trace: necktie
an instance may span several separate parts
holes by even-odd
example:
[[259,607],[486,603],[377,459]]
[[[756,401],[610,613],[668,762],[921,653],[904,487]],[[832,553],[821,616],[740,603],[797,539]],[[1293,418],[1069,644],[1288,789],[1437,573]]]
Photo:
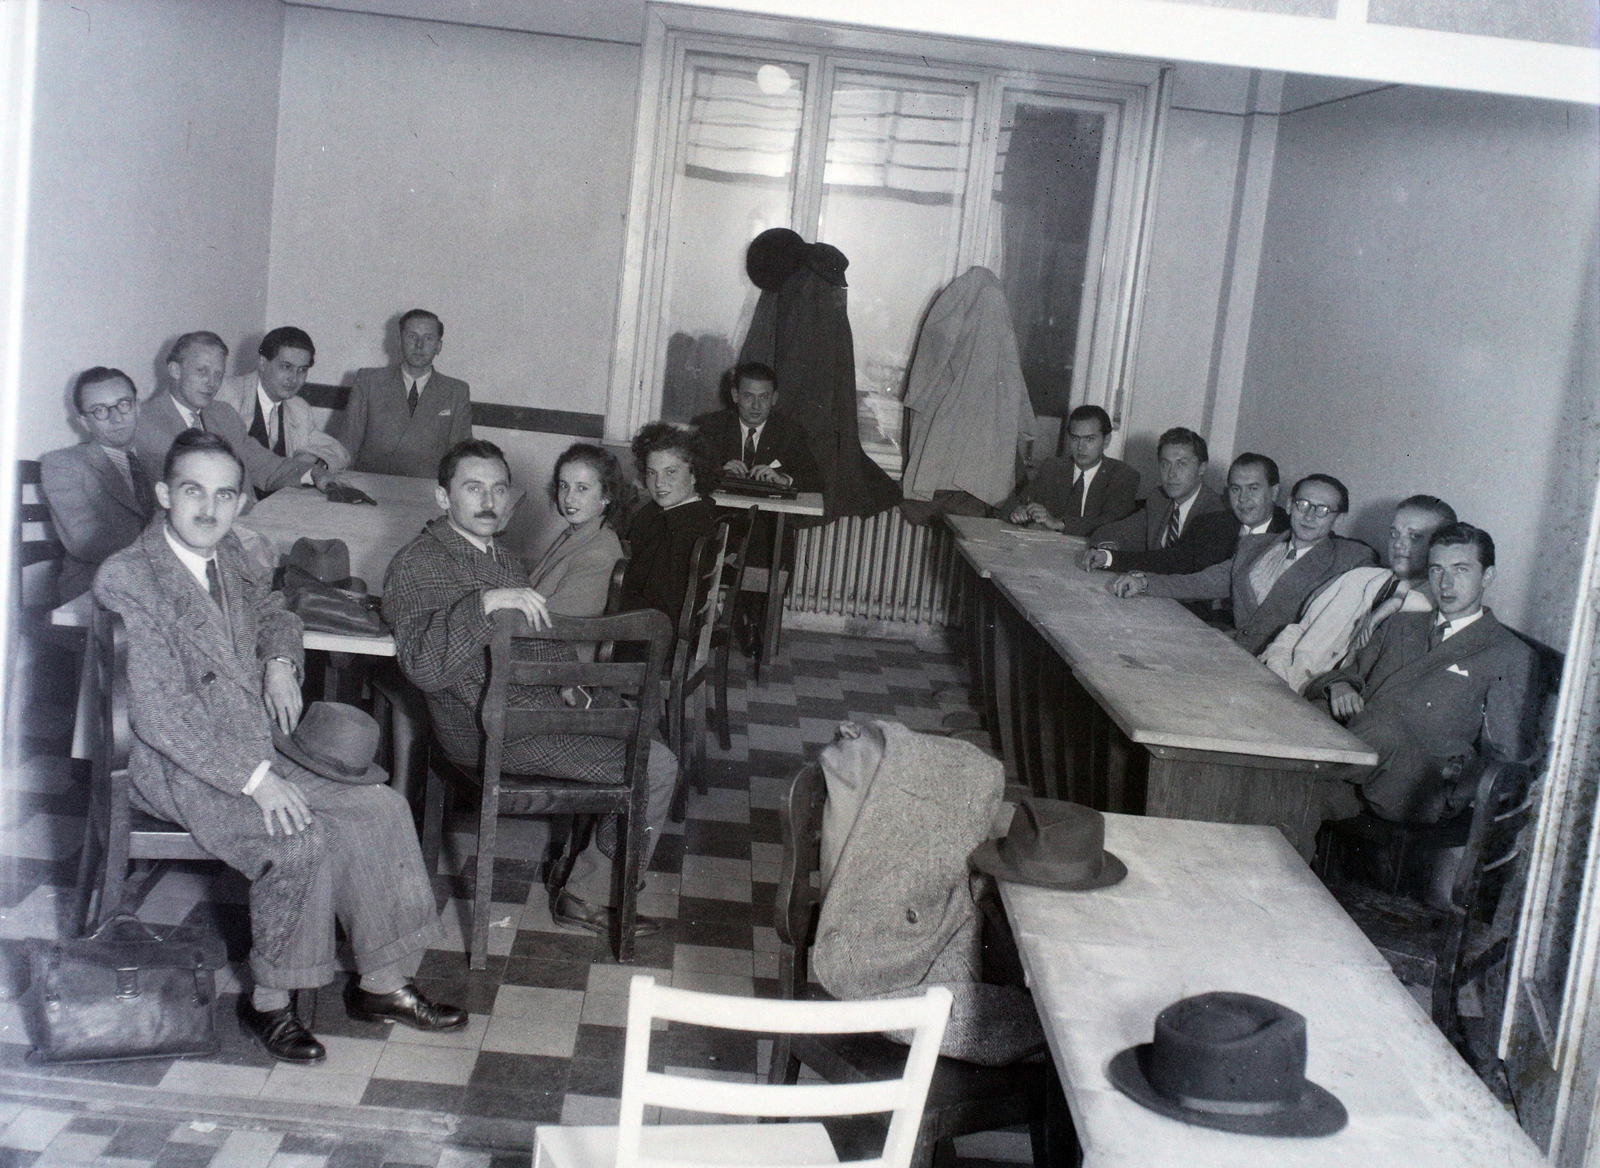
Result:
[[278,402],[274,407],[273,425],[275,432],[275,439],[272,445],[273,452],[281,457],[286,457],[286,439],[284,427],[283,402]]
[[145,475],[142,465],[134,452],[130,449],[127,453],[127,471],[135,499],[146,516],[154,514],[155,504],[152,487]]
[[1170,512],[1161,543],[1162,548],[1169,547],[1178,540],[1180,532],[1180,513],[1179,508],[1175,503]]
[[270,442],[268,430],[262,406],[258,396],[255,407],[248,435],[264,447],[270,447]]
[[1297,549],[1292,542],[1288,546],[1288,550],[1284,561],[1285,567],[1291,565],[1294,561],[1297,555]]
[[225,610],[223,594],[215,558],[206,560],[206,571],[208,590],[219,610]]
[[754,428],[746,428],[743,452],[743,461],[749,470],[756,465],[757,452],[756,435]]
[[1080,471],[1076,476],[1066,502],[1066,509],[1067,513],[1082,517],[1084,513],[1085,493],[1083,484],[1085,478]]
[[1449,627],[1449,621],[1441,621],[1436,623],[1430,628],[1429,646],[1430,650],[1437,648],[1442,643],[1445,634]]
[[410,414],[414,417],[419,401],[418,381],[413,380],[410,385],[408,396],[408,402]]

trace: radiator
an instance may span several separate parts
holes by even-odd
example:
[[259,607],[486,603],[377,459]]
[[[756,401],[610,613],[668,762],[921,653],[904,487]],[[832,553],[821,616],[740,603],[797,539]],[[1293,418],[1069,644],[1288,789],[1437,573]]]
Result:
[[795,572],[786,604],[789,612],[930,628],[954,623],[956,549],[950,531],[942,526],[916,526],[907,522],[896,508],[865,519],[850,517],[797,532]]

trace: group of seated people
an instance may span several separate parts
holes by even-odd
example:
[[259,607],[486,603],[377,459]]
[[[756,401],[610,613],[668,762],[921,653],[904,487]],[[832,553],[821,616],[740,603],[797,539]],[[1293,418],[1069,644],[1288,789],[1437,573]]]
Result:
[[1284,510],[1278,465],[1262,453],[1241,453],[1228,468],[1226,502],[1203,483],[1209,456],[1204,438],[1187,428],[1170,428],[1158,439],[1159,490],[1137,511],[1138,472],[1103,453],[1112,428],[1108,415],[1097,406],[1080,406],[1067,418],[1068,455],[1047,460],[1000,509],[1007,521],[1084,536],[1083,568],[1115,572],[1107,587],[1116,597],[1159,596],[1186,602],[1306,697],[1322,703],[1380,756],[1377,767],[1326,809],[1329,819],[1369,812],[1398,823],[1434,823],[1463,811],[1470,801],[1482,756],[1521,760],[1530,753],[1535,654],[1482,603],[1495,572],[1495,544],[1487,531],[1459,520],[1452,507],[1432,495],[1415,494],[1396,506],[1387,543],[1387,568],[1368,545],[1334,532],[1351,507],[1347,487],[1332,475],[1313,472],[1293,484]]

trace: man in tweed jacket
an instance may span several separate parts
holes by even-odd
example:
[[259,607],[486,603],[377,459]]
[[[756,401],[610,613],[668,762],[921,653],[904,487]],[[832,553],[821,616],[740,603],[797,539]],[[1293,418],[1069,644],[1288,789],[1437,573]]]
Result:
[[273,1056],[292,1063],[318,1062],[326,1053],[295,1015],[289,991],[323,985],[335,976],[334,920],[343,925],[362,977],[345,995],[353,1016],[403,1021],[423,1029],[456,1029],[467,1021],[462,1011],[428,1002],[408,984],[428,944],[439,932],[436,906],[406,802],[389,787],[338,784],[300,766],[274,749],[273,727],[289,734],[301,715],[302,623],[247,568],[242,546],[230,529],[243,497],[243,467],[223,438],[192,429],[175,439],[155,492],[162,511],[134,544],[106,560],[93,587],[98,604],[123,616],[128,637],[133,802],[143,810],[184,826],[204,849],[249,877],[254,992],[239,1005],[245,1026]]
[[[394,631],[397,660],[406,677],[424,693],[434,732],[449,758],[471,768],[480,764],[484,744],[478,714],[487,682],[487,649],[495,626],[490,614],[502,608],[517,608],[536,628],[549,626],[544,597],[530,587],[526,572],[493,538],[511,498],[508,468],[502,451],[492,443],[478,439],[454,445],[439,463],[437,499],[444,512],[393,557],[383,587],[383,613]],[[503,765],[507,773],[537,774],[599,784],[619,784],[624,778],[624,750],[621,741],[602,737],[546,734],[508,739]],[[613,896],[611,859],[616,849],[616,821],[610,816],[577,860],[552,912],[557,922],[607,932]],[[670,805],[677,770],[673,756],[661,742],[651,741],[648,772],[649,796],[644,864],[648,861]],[[516,686],[507,700],[524,708],[550,708],[563,699],[554,687]],[[661,924],[640,916],[636,933],[657,932]],[[564,648],[547,642],[553,654]]]

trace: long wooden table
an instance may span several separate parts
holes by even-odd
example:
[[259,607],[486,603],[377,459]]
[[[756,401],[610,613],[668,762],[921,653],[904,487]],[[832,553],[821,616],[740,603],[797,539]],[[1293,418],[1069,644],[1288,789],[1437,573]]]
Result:
[[969,568],[967,621],[972,664],[1003,753],[1020,780],[1041,793],[1067,797],[1111,811],[1278,827],[1302,855],[1311,856],[1320,816],[1319,784],[1346,781],[1378,761],[1369,747],[1299,696],[1224,634],[1204,624],[1175,601],[1156,598],[1118,599],[1105,590],[1110,573],[1086,572],[1076,565],[1085,541],[973,517],[947,516]]
[[[1127,864],[1128,877],[1111,888],[1085,893],[1059,892],[1002,882],[1001,892],[1089,1168],[1456,1168],[1544,1164],[1537,1149],[1390,971],[1386,962],[1279,834],[1267,828],[1108,814],[1105,846]],[[1150,1041],[1156,1013],[1178,999],[1210,991],[1242,991],[1266,997],[1302,1013],[1308,1021],[1308,1078],[1336,1094],[1349,1112],[1349,1126],[1329,1138],[1293,1139],[1241,1136],[1185,1124],[1151,1112],[1120,1093],[1105,1075],[1110,1058],[1127,1046]]]

